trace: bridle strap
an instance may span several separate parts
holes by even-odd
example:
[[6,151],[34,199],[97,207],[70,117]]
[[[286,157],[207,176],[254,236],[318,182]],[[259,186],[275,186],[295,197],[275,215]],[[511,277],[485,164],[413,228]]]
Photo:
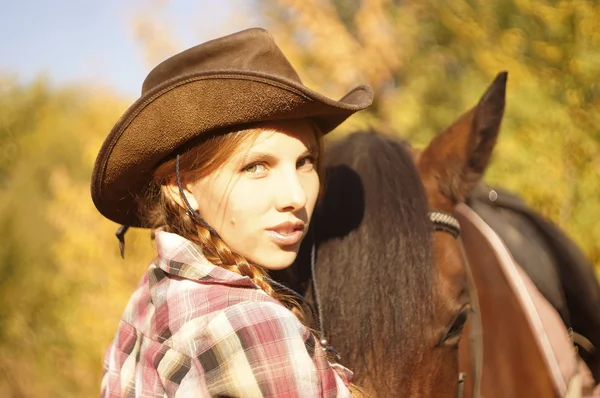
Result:
[[460,225],[458,221],[452,214],[445,212],[434,210],[429,212],[428,213],[428,219],[433,223],[434,231],[441,231],[449,233],[456,239],[460,234]]
[[[449,233],[451,235],[456,239],[458,239],[461,231],[459,222],[455,216],[446,212],[435,210],[428,212],[428,217],[433,225],[434,231]],[[464,394],[465,381],[467,376],[463,371],[458,374],[457,384],[457,398],[463,398]],[[478,397],[479,395],[476,390],[473,396]]]
[[466,373],[460,372],[458,376],[458,383],[457,398],[463,398],[464,394],[464,384],[466,377]]

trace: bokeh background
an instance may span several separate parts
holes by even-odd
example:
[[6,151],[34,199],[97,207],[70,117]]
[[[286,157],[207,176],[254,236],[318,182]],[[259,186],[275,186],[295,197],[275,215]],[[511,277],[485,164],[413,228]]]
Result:
[[352,130],[372,128],[399,135],[420,147],[474,104],[499,71],[509,71],[506,113],[499,142],[485,181],[509,188],[564,229],[583,249],[599,271],[600,263],[600,3],[590,0],[336,0],[149,0],[59,1],[0,1],[0,304],[0,397],[88,397],[98,396],[103,357],[127,300],[153,254],[148,230],[128,231],[125,260],[119,256],[115,224],[102,218],[91,203],[89,182],[95,156],[105,136],[125,109],[138,97],[143,79],[152,67],[174,53],[204,41],[253,26],[269,28],[307,85],[337,99],[357,83],[369,83],[377,94],[371,110],[355,115],[329,138],[338,139]]

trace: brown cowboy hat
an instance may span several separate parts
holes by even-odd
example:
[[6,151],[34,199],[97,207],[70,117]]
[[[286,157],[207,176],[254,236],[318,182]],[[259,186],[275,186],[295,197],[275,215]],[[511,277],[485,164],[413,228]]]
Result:
[[190,140],[208,132],[243,124],[264,121],[301,118],[312,118],[325,135],[355,112],[367,107],[372,103],[373,93],[370,87],[363,85],[355,88],[338,101],[330,99],[304,86],[294,69],[275,43],[273,38],[265,29],[253,28],[210,41],[191,48],[166,60],[153,69],[144,81],[141,96],[124,114],[112,129],[100,150],[92,174],[91,191],[93,202],[102,215],[117,223],[135,227],[148,227],[140,217],[135,198],[147,191],[154,170],[164,159]]

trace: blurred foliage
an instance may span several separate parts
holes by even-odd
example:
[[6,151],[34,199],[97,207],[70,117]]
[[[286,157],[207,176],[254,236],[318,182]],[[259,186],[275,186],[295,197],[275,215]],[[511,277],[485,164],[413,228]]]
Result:
[[147,232],[134,231],[127,234],[126,261],[119,257],[117,240],[114,236],[116,226],[99,215],[90,199],[89,181],[96,154],[105,136],[125,108],[125,102],[117,99],[115,95],[82,88],[56,89],[43,79],[23,87],[10,78],[2,78],[0,86],[0,229],[3,233],[0,243],[0,301],[4,304],[0,309],[0,396],[15,397],[57,396],[64,397],[98,396],[104,351],[112,338],[120,315],[149,260],[152,251]]
[[[600,271],[600,75],[600,5],[590,1],[494,0],[403,1],[252,0],[245,11],[258,14],[309,86],[336,98],[358,83],[368,83],[375,88],[376,101],[368,111],[357,114],[330,136],[335,140],[355,129],[372,128],[399,135],[420,147],[475,103],[498,71],[509,70],[507,106],[501,135],[487,179],[519,193],[531,204],[562,227],[581,245]],[[89,181],[95,157],[105,136],[131,101],[94,87],[55,88],[44,78],[23,86],[10,77],[0,77],[0,269],[0,298],[4,304],[0,310],[0,395],[9,397],[94,396],[98,394],[104,352],[113,337],[121,313],[153,253],[148,231],[128,231],[125,261],[119,257],[114,224],[99,216],[89,197]],[[133,27],[151,66],[176,50],[168,25],[155,13],[167,0],[151,0],[155,7],[140,14]]]

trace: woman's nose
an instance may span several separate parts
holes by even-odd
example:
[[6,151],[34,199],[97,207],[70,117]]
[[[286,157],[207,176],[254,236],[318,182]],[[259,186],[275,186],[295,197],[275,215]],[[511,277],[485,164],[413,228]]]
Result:
[[277,195],[276,206],[278,211],[296,211],[305,207],[307,202],[307,195],[304,187],[297,173],[282,175],[280,181],[276,185]]

